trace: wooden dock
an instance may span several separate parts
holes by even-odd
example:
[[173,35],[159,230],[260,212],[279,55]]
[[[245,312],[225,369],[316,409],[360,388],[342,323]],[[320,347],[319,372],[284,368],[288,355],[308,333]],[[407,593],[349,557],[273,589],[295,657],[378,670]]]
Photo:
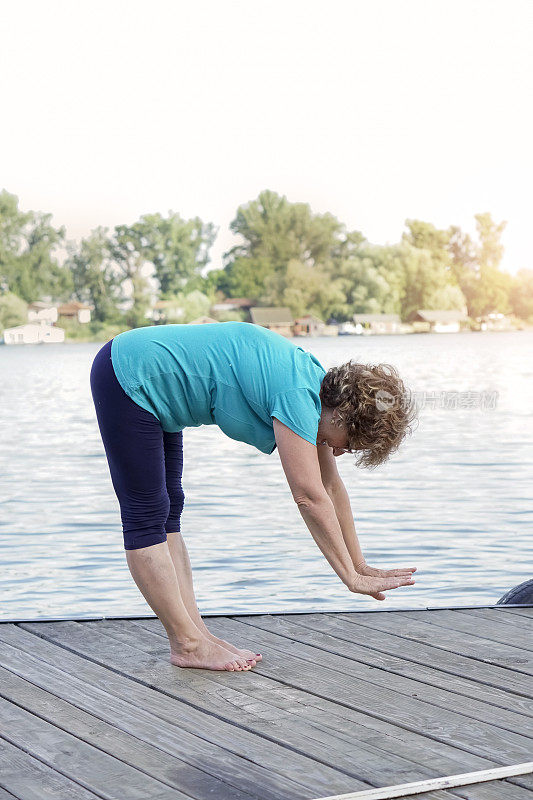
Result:
[[[0,624],[0,800],[190,800],[305,800],[533,761],[533,607],[503,607],[474,609],[236,616],[207,618],[208,627],[219,636],[263,652],[263,661],[250,673],[237,673],[184,670],[170,665],[168,642],[158,618],[102,619],[93,621],[7,622]],[[532,774],[415,796],[427,800],[533,800]]]

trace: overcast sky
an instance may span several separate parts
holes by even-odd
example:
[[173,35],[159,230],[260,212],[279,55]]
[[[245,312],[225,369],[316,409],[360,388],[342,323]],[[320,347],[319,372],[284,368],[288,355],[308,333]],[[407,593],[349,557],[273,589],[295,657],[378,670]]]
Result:
[[234,242],[228,228],[239,204],[253,200],[265,187],[310,205],[315,212],[330,212],[375,243],[398,242],[407,217],[421,218],[442,227],[455,223],[473,232],[475,213],[489,211],[497,221],[506,220],[504,268],[533,267],[530,188],[533,184],[533,55],[533,3],[528,0],[270,0],[116,1],[4,0],[1,9],[0,57],[1,67],[0,186],[19,196],[22,207],[53,212],[55,225],[65,225],[70,238],[81,237],[97,226],[134,222],[142,213],[174,211],[215,223],[221,229],[212,253],[213,266],[220,266],[221,254]]

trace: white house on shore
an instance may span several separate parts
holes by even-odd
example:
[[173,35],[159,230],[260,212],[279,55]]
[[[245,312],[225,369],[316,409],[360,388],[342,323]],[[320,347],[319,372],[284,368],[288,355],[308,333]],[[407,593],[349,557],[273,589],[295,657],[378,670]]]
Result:
[[33,323],[44,323],[53,324],[57,322],[58,318],[58,309],[57,305],[40,301],[36,301],[28,305],[28,322]]
[[57,313],[59,318],[70,319],[75,320],[83,325],[91,321],[91,312],[93,307],[77,301],[70,301],[70,302],[57,306]]
[[468,316],[465,310],[433,310],[419,309],[410,316],[410,320],[416,332],[433,332],[437,333],[454,332],[459,332],[463,326],[468,320]]
[[324,321],[315,315],[311,314],[308,314],[294,320],[294,336],[323,336],[326,326]]
[[56,323],[60,318],[76,320],[78,323],[83,324],[90,322],[91,316],[92,306],[76,301],[72,301],[62,304],[54,304],[49,302],[35,301],[28,305],[28,321],[52,324]]
[[398,314],[384,314],[380,313],[374,314],[368,314],[356,313],[353,317],[355,324],[361,326],[361,333],[366,334],[395,334],[401,332],[401,321]]
[[29,344],[52,343],[60,343],[64,341],[65,337],[65,331],[61,328],[47,324],[41,324],[29,323],[4,329],[3,336],[5,345]]

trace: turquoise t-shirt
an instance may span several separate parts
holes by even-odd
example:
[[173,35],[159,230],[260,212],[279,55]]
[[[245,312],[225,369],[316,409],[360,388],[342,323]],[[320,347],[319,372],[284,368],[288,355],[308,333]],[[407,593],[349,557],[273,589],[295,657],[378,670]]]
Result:
[[319,393],[322,380],[326,372],[315,356],[278,334],[260,326],[242,322],[225,322],[208,324],[172,324],[139,328],[121,333],[113,339],[111,349],[112,364],[119,383],[132,400],[155,416],[165,431],[176,432],[190,426],[217,424],[229,438],[247,443],[268,454],[274,451],[276,445],[272,421],[273,415],[307,441],[316,444],[321,408]]

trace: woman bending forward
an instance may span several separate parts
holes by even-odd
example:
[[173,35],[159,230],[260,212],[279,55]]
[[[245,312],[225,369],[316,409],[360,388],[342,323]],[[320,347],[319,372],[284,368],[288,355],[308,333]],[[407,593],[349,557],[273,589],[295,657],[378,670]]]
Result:
[[120,507],[127,562],[134,581],[168,633],[172,663],[178,666],[239,671],[253,668],[261,655],[221,640],[209,632],[196,606],[189,557],[180,532],[180,518],[185,499],[181,483],[183,461],[182,434],[184,427],[217,424],[228,437],[246,443],[269,455],[276,447],[291,493],[313,538],[335,572],[350,591],[385,600],[384,591],[412,584],[414,568],[379,570],[367,565],[358,542],[350,501],[336,467],[335,456],[355,451],[358,466],[373,467],[383,462],[398,447],[414,418],[414,407],[396,370],[389,365],[367,366],[351,362],[326,371],[313,355],[273,331],[247,323],[230,322],[200,325],[173,324],[140,328],[123,332],[99,349],[91,368],[91,388],[111,476]]

